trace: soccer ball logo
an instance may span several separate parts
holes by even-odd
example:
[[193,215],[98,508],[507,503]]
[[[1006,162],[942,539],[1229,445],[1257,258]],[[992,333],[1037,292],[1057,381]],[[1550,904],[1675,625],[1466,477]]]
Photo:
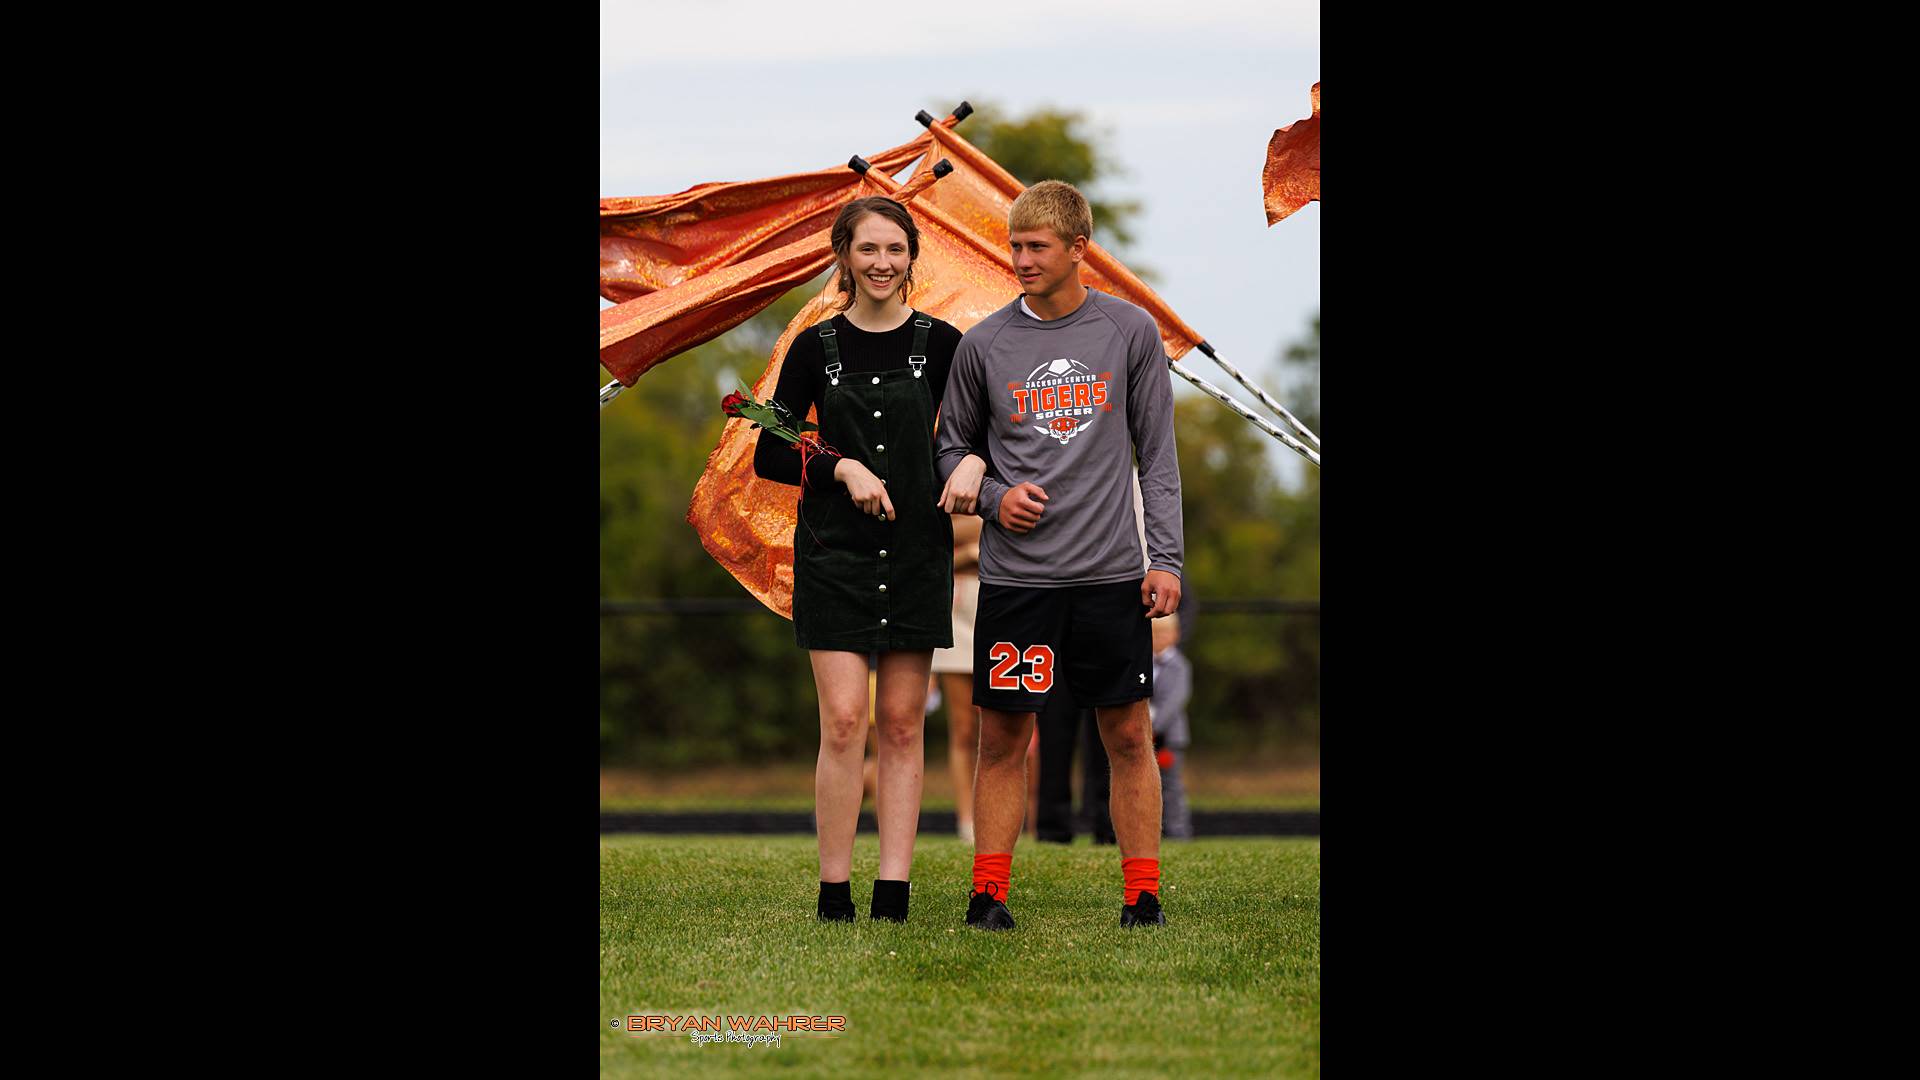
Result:
[[[1078,381],[1091,381],[1092,373],[1085,365],[1074,359],[1062,357],[1036,367],[1028,376],[1029,382],[1046,379],[1060,380],[1061,391],[1064,395],[1072,389],[1072,384],[1063,381],[1078,376]],[[1092,425],[1093,417],[1079,418],[1069,416],[1057,416],[1040,423],[1033,424],[1034,428],[1063,445]],[[1070,407],[1072,400],[1068,400],[1062,408]]]
[[1029,381],[1048,377],[1059,378],[1074,374],[1091,375],[1090,370],[1076,360],[1068,358],[1057,358],[1048,363],[1035,368],[1028,376]]

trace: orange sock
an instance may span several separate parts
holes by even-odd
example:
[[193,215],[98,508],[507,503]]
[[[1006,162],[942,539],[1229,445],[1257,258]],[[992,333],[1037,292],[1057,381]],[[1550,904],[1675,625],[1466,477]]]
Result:
[[1003,853],[976,854],[974,858],[973,889],[975,893],[985,890],[1004,903],[1010,892],[1010,874],[1011,852]]
[[1137,903],[1139,894],[1144,891],[1157,895],[1160,890],[1158,858],[1133,857],[1122,859],[1124,902],[1128,907]]

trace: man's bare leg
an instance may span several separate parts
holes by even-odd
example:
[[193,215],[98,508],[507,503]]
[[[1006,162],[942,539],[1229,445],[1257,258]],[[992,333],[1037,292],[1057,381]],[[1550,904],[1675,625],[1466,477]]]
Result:
[[1101,707],[1096,710],[1101,738],[1106,749],[1111,769],[1110,814],[1122,858],[1158,858],[1162,824],[1161,784],[1154,752],[1147,700],[1142,700],[1123,705]]
[[[981,706],[979,752],[974,785],[975,853],[1012,853],[1023,822],[1027,788],[1027,754],[1035,720],[1034,712],[1014,713]],[[1158,789],[1156,785],[1156,823]]]

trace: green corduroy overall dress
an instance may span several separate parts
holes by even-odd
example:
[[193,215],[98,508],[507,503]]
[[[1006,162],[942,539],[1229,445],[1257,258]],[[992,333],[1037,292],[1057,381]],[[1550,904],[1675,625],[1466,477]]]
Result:
[[819,325],[829,378],[817,416],[822,439],[844,455],[865,464],[885,485],[897,519],[890,522],[861,511],[841,485],[803,492],[795,534],[793,623],[801,648],[860,652],[943,649],[952,645],[951,617],[953,536],[950,516],[935,504],[940,490],[933,454],[934,404],[930,380],[923,371],[930,318],[915,310],[912,352],[905,367],[876,373],[843,374],[831,321]]

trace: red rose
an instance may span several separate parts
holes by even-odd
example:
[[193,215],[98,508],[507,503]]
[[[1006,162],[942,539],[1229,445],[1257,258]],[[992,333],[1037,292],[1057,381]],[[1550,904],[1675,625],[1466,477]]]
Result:
[[741,407],[747,400],[745,396],[738,392],[733,392],[726,396],[721,403],[723,412],[730,417],[738,417],[742,415]]

